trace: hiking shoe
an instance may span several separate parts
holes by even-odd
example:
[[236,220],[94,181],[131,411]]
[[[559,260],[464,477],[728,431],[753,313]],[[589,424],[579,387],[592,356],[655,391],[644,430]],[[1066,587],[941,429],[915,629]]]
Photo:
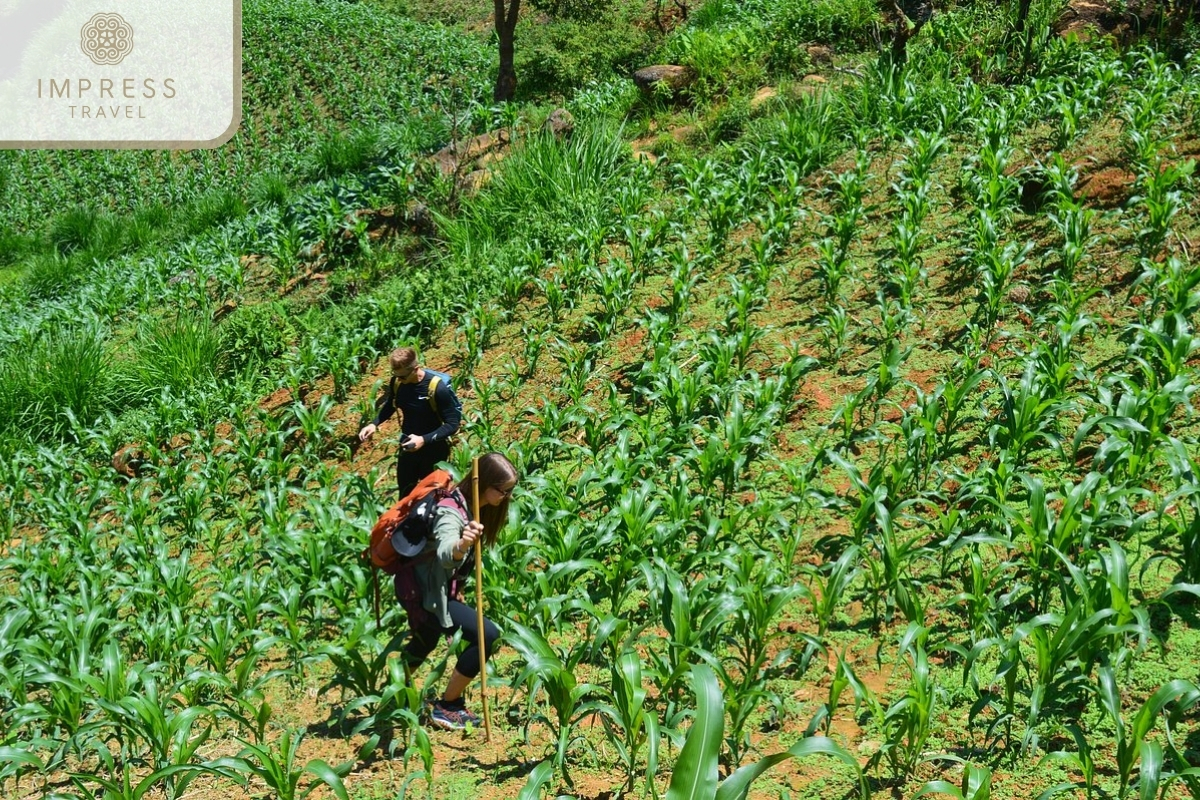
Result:
[[430,716],[432,724],[448,730],[461,730],[469,727],[476,728],[480,726],[480,719],[466,709],[465,704],[461,703],[448,703],[444,701],[438,701],[433,704]]

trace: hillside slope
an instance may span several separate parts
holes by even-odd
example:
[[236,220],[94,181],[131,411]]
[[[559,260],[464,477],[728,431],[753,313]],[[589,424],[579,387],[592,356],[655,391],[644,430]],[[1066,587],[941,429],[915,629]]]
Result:
[[[105,460],[122,439],[105,422],[66,425],[62,443],[17,446],[0,466],[6,595],[0,608],[4,788],[28,796],[150,772],[171,762],[228,767],[182,787],[163,774],[157,783],[187,797],[252,796],[287,735],[306,729],[295,766],[317,757],[341,766],[351,797],[429,790],[433,797],[516,797],[529,779],[578,797],[657,796],[675,779],[706,664],[725,703],[724,734],[697,759],[724,775],[813,735],[836,759],[784,761],[756,783],[751,797],[901,796],[963,784],[967,772],[1001,798],[1053,789],[1182,793],[1195,759],[1197,530],[1194,315],[1200,303],[1190,252],[1197,227],[1193,183],[1200,73],[1157,52],[1050,42],[1033,74],[1007,85],[975,80],[961,53],[972,40],[970,11],[937,19],[902,71],[867,62],[828,73],[821,89],[782,97],[741,121],[730,142],[645,163],[604,120],[583,120],[566,143],[526,130],[489,185],[439,220],[434,255],[404,258],[380,239],[334,263],[364,291],[317,287],[283,355],[223,398],[219,384],[161,402],[117,433],[139,432],[141,468],[118,477]],[[387,648],[405,620],[388,602],[376,628],[370,578],[356,555],[390,491],[391,430],[360,448],[355,437],[385,374],[381,355],[401,340],[424,344],[424,362],[455,373],[470,421],[454,456],[460,470],[472,453],[501,448],[523,471],[509,528],[485,558],[487,609],[506,626],[505,647],[493,664],[494,741],[428,731],[419,724],[422,695],[440,682],[437,666],[407,687]],[[263,226],[229,227],[225,253],[269,264],[268,236],[286,217],[267,208]],[[164,747],[157,714],[196,749]],[[199,307],[236,287],[201,283]],[[297,780],[338,782],[320,769]]]

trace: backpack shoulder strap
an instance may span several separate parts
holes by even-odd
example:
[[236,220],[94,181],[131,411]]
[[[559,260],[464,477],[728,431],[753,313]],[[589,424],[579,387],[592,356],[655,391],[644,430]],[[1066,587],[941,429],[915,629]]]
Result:
[[430,405],[432,409],[441,421],[444,421],[437,402],[436,395],[439,388],[443,384],[452,392],[453,390],[451,377],[446,373],[426,367],[425,370],[432,376],[430,380],[428,397]]
[[442,507],[450,508],[460,515],[466,521],[471,521],[471,516],[465,498],[461,492],[454,489],[448,489],[439,500],[438,505]]
[[428,397],[430,405],[435,414],[441,419],[440,411],[437,404],[436,395],[437,388],[442,381],[442,375],[434,373],[429,385],[429,390]]

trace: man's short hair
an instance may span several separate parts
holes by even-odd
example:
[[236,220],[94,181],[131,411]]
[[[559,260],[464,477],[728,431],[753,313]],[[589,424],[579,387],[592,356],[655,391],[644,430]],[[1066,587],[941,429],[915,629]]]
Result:
[[407,369],[412,367],[416,364],[417,356],[416,352],[413,348],[407,347],[401,347],[392,351],[389,358],[392,369]]

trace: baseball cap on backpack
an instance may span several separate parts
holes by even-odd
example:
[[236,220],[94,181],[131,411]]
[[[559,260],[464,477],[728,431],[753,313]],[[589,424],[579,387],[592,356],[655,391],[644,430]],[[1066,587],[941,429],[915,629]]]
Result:
[[410,558],[421,554],[432,535],[432,531],[438,505],[443,495],[441,491],[436,490],[428,493],[412,506],[406,517],[394,528],[390,539],[392,547],[401,558]]

